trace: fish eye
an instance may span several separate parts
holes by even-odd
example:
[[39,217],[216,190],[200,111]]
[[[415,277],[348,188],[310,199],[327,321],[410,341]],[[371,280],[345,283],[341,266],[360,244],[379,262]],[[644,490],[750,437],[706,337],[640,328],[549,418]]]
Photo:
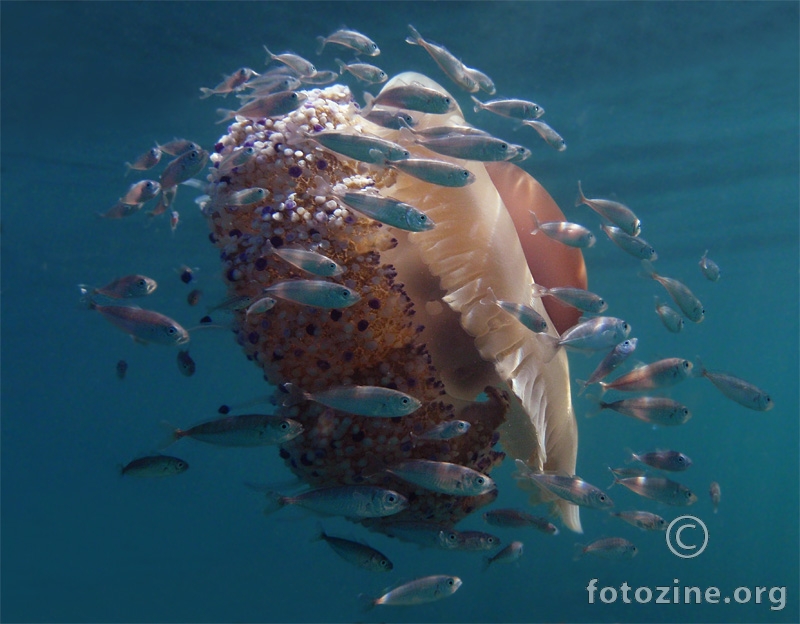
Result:
[[402,397],[401,399],[401,403],[404,405],[407,405],[411,402],[410,401],[407,397]]
[[447,580],[447,584],[451,586],[455,585],[454,584],[454,580],[451,578],[450,578]]
[[285,431],[289,429],[290,427],[289,423],[286,421],[282,421],[279,426],[281,430]]
[[462,177],[466,178],[465,179],[469,177],[470,173],[468,170],[463,170],[462,173]]
[[624,331],[628,331],[630,327],[627,322],[624,322],[622,326],[622,328]]
[[387,77],[386,73],[383,71],[382,70],[379,74],[379,78],[383,79]]
[[396,502],[397,501],[397,497],[393,494],[389,494],[386,498],[387,502],[392,503]]
[[387,567],[389,564],[388,560],[384,559],[381,559],[380,562],[380,566],[385,567]]
[[477,477],[476,479],[476,483],[479,485],[484,485],[485,483],[485,479],[482,477]]
[[507,150],[508,148],[508,144],[504,143],[501,143],[500,145],[500,149],[503,150]]
[[602,502],[605,502],[607,497],[603,494],[601,494],[598,496],[598,500]]
[[453,542],[457,540],[457,535],[454,533],[449,533],[447,537],[448,541],[453,541]]
[[493,536],[491,536],[487,538],[487,543],[490,544],[494,544],[496,540],[495,539]]
[[451,103],[451,98],[446,96],[443,98],[443,102],[449,106]]
[[173,335],[177,333],[177,328],[173,326],[169,326],[167,329],[167,333],[170,335]]
[[688,370],[689,369],[691,368],[691,363],[685,360],[682,363],[683,368]]

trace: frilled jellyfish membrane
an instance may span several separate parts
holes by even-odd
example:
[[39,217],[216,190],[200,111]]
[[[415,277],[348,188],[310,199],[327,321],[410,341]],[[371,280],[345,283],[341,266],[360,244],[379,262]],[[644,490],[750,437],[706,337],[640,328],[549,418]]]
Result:
[[[449,160],[414,143],[408,131],[387,130],[364,119],[346,86],[313,89],[300,109],[281,117],[263,120],[236,119],[217,145],[212,160],[205,213],[211,223],[211,240],[220,248],[226,282],[234,295],[258,298],[266,287],[285,279],[310,279],[308,275],[271,252],[281,246],[310,249],[330,257],[346,269],[343,275],[330,279],[357,291],[362,297],[355,305],[330,310],[281,300],[265,313],[234,312],[237,340],[273,384],[289,383],[309,393],[349,384],[395,388],[420,400],[423,406],[412,414],[393,418],[369,418],[341,412],[311,401],[287,402],[279,391],[276,402],[282,411],[303,423],[304,433],[281,446],[280,453],[292,471],[312,486],[347,484],[383,485],[408,497],[409,508],[389,519],[361,521],[380,531],[387,522],[403,520],[434,522],[449,527],[498,496],[496,491],[477,496],[454,496],[427,491],[395,477],[385,469],[410,458],[456,463],[487,473],[505,457],[493,448],[499,437],[505,452],[528,463],[533,469],[575,474],[578,435],[571,401],[567,357],[561,350],[554,357],[538,337],[494,305],[480,303],[491,288],[499,299],[530,304],[533,280],[547,285],[587,285],[581,253],[530,235],[532,209],[542,221],[564,219],[554,202],[535,180],[513,164],[458,161],[476,175],[475,183],[457,189],[420,181],[386,166],[361,163],[326,149],[314,140],[315,133],[333,129],[401,141],[414,155]],[[340,199],[345,190],[373,189],[422,209],[437,225],[430,231],[412,233],[389,227],[349,209]],[[455,417],[472,425],[464,435],[447,440],[427,440],[420,434]],[[225,203],[231,192],[258,186],[269,190],[264,201],[245,207]],[[255,148],[257,155],[244,165],[220,172],[217,163],[243,146]],[[571,530],[581,531],[577,507],[557,499],[552,506]],[[418,127],[464,123],[460,109],[446,115],[422,115]],[[554,335],[576,321],[568,310],[553,308],[549,332]],[[445,91],[424,75],[404,72],[385,85],[416,82]],[[549,318],[540,298],[531,304]],[[544,495],[531,491],[535,503]]]

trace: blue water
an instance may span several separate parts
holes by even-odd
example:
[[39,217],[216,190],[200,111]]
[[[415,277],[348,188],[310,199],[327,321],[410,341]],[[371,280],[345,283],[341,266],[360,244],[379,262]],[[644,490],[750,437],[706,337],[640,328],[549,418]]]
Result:
[[[798,3],[2,3],[2,7],[2,566],[0,602],[2,621],[68,622],[423,621],[798,622],[798,203]],[[184,263],[195,268],[207,302],[223,297],[217,253],[187,191],[179,198],[182,221],[173,237],[165,219],[146,227],[143,215],[117,222],[96,220],[128,185],[122,166],[153,143],[184,135],[210,147],[224,128],[215,125],[217,100],[199,101],[197,90],[242,65],[263,68],[262,44],[314,57],[314,38],[344,24],[368,33],[383,49],[376,61],[389,75],[412,68],[448,83],[424,52],[404,44],[407,22],[495,78],[500,95],[532,99],[547,108],[545,119],[565,137],[569,149],[556,154],[531,132],[485,114],[468,119],[535,152],[523,166],[543,183],[569,217],[596,229],[599,222],[587,208],[571,208],[578,179],[593,196],[616,197],[635,208],[644,225],[644,235],[659,250],[658,270],[684,280],[703,300],[708,318],[676,335],[666,333],[651,309],[659,285],[637,277],[637,264],[602,237],[586,254],[591,286],[634,326],[640,360],[700,355],[709,367],[726,370],[769,390],[776,405],[770,413],[753,412],[727,400],[704,380],[688,380],[672,394],[689,405],[695,417],[682,427],[658,430],[610,413],[587,420],[591,402],[576,398],[580,432],[578,474],[603,488],[610,482],[606,467],[625,461],[625,449],[678,448],[696,462],[681,478],[701,499],[687,511],[707,522],[708,549],[695,559],[680,559],[669,553],[662,534],[645,534],[599,512],[584,511],[585,536],[497,530],[503,540],[522,539],[527,549],[518,566],[498,566],[483,575],[474,554],[425,551],[370,533],[369,542],[391,555],[396,567],[389,580],[349,567],[322,543],[310,543],[318,519],[288,509],[266,520],[261,497],[242,486],[243,481],[281,482],[290,476],[275,451],[222,449],[183,441],[174,449],[193,466],[186,475],[158,482],[119,479],[116,466],[158,447],[162,419],[184,426],[210,417],[219,403],[243,401],[264,393],[264,381],[227,332],[206,332],[191,339],[198,374],[183,378],[169,349],[139,346],[77,303],[77,283],[100,284],[125,273],[142,272],[160,282],[151,305],[189,326],[197,319],[175,270]],[[592,578],[601,587],[718,586],[723,597],[741,587],[786,587],[783,609],[764,592],[761,602],[718,604],[590,604],[586,586]],[[465,582],[456,596],[426,606],[359,612],[358,593],[378,595],[388,583],[432,573],[458,574]],[[641,551],[633,561],[572,560],[573,544],[613,535],[633,539]],[[504,506],[525,505],[507,463],[496,472]],[[704,250],[723,268],[720,283],[705,282],[696,264]],[[324,528],[335,534],[362,537],[355,525],[326,519]],[[722,485],[721,510],[714,516],[706,492],[712,479]],[[585,377],[597,361],[572,356],[573,377]],[[617,486],[610,492],[626,510],[640,501]],[[118,359],[129,361],[128,377],[120,383],[113,370]],[[684,509],[650,506],[670,521]],[[458,528],[484,529],[477,513]],[[325,52],[317,66],[332,67],[334,54]]]

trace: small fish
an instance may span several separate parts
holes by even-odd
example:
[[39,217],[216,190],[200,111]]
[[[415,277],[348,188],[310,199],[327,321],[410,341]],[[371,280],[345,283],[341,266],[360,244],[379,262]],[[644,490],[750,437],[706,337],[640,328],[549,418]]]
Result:
[[223,80],[213,88],[199,88],[202,93],[200,99],[204,99],[214,95],[220,95],[227,96],[227,94],[239,89],[254,75],[258,75],[251,69],[246,67],[242,67],[228,76],[225,76]]
[[245,414],[241,415],[230,416],[202,423],[185,430],[177,428],[170,427],[170,443],[186,437],[210,444],[231,447],[250,447],[282,444],[300,435],[304,429],[301,423],[291,419],[275,415],[255,414]]
[[360,295],[353,290],[342,285],[322,280],[302,280],[298,279],[280,281],[263,290],[263,292],[287,301],[308,306],[322,308],[345,308],[353,305],[361,299]]
[[265,515],[288,505],[299,505],[317,513],[362,519],[388,516],[398,513],[408,507],[408,500],[402,495],[394,491],[378,487],[363,485],[344,485],[327,487],[308,491],[295,496],[283,496],[274,492],[267,492],[269,504],[265,511]]
[[553,148],[560,152],[565,151],[567,147],[566,143],[562,136],[546,123],[539,120],[522,120],[522,124],[526,125],[532,128]]
[[446,538],[450,544],[448,549],[469,552],[492,550],[498,546],[501,542],[500,538],[491,534],[479,531],[452,531],[447,534]]
[[598,365],[587,381],[577,381],[581,386],[581,390],[579,394],[582,394],[588,386],[601,381],[611,373],[634,352],[638,343],[638,338],[632,338],[621,342],[614,347]]
[[380,84],[388,80],[388,75],[378,67],[367,63],[346,63],[338,58],[334,60],[339,68],[339,75],[343,75],[346,71],[358,79],[368,84]]
[[131,336],[134,340],[142,342],[150,342],[170,346],[182,345],[189,341],[189,334],[180,324],[162,314],[137,307],[102,305],[90,300],[88,304],[90,309],[96,310],[106,319]]
[[614,482],[622,485],[641,496],[674,506],[690,506],[698,499],[687,487],[669,479],[661,477],[644,476],[621,478],[615,476]]
[[403,230],[415,232],[427,231],[435,228],[435,222],[418,208],[395,199],[367,192],[349,191],[340,196],[341,200],[349,207],[377,221]]
[[542,473],[538,473],[529,468],[523,461],[519,459],[515,461],[518,472],[513,476],[518,479],[526,479],[532,481],[541,488],[557,497],[577,505],[600,509],[606,509],[613,506],[613,501],[605,492],[575,476],[566,476]]
[[692,460],[687,456],[681,452],[668,450],[669,451],[655,451],[646,453],[638,454],[630,452],[631,461],[637,461],[651,467],[661,470],[674,472],[683,471],[689,468],[692,464]]
[[219,172],[228,172],[235,168],[244,166],[254,158],[258,152],[254,147],[242,147],[234,150],[225,156],[215,165]]
[[127,372],[128,366],[127,362],[124,360],[118,360],[116,367],[116,372],[117,376],[121,381],[125,378]]
[[617,517],[631,525],[644,530],[666,530],[667,526],[667,522],[660,516],[651,512],[641,511],[625,511],[621,512],[611,512],[612,516]]
[[225,194],[215,199],[213,203],[217,205],[232,206],[252,206],[266,199],[269,194],[269,190],[259,187],[252,187]]
[[684,328],[684,322],[681,315],[667,305],[662,303],[656,297],[655,309],[664,326],[672,333],[678,333]]
[[206,164],[208,157],[208,152],[202,150],[191,150],[183,153],[168,164],[161,174],[160,181],[162,189],[166,189],[176,186],[198,174]]
[[686,286],[681,282],[675,279],[662,276],[656,273],[652,265],[649,261],[643,260],[641,264],[645,272],[645,276],[658,281],[667,291],[686,317],[690,320],[696,323],[702,322],[704,318],[704,309],[702,304]]
[[539,231],[549,238],[568,246],[576,248],[590,248],[595,244],[596,239],[593,233],[585,227],[575,223],[565,222],[547,222],[541,223],[534,211],[530,210],[530,213],[534,221],[534,228],[530,233],[535,236]]
[[319,86],[331,84],[338,79],[340,75],[339,72],[332,70],[325,70],[321,71],[318,71],[311,76],[301,78],[302,85],[310,85]]
[[497,299],[491,287],[488,288],[488,296],[481,299],[480,303],[484,305],[495,305],[512,316],[530,330],[536,333],[546,332],[548,328],[547,321],[534,309],[529,306],[512,302]]
[[209,314],[218,310],[229,311],[235,311],[244,309],[251,305],[253,301],[253,297],[248,295],[233,295],[224,299],[219,303],[213,306],[208,306],[207,311]]
[[719,266],[712,260],[707,257],[708,250],[706,250],[700,260],[699,263],[700,268],[706,278],[710,281],[716,282],[721,278],[721,272]]
[[127,204],[119,201],[115,204],[104,213],[98,212],[97,217],[109,219],[118,219],[130,216],[141,210],[144,204],[143,203],[137,204]]
[[463,63],[452,54],[444,47],[425,40],[415,28],[409,24],[410,36],[406,38],[406,42],[412,45],[418,45],[427,51],[432,58],[447,76],[463,89],[469,92],[474,92],[478,91],[480,87],[474,78],[470,74],[466,72]]
[[196,368],[196,364],[189,354],[189,350],[179,350],[177,356],[177,365],[180,372],[185,376],[189,377],[195,374]]
[[521,162],[527,159],[532,155],[532,151],[525,147],[521,145],[510,145],[512,152],[516,152],[506,161],[513,163]]
[[559,529],[546,518],[542,517],[534,516],[526,512],[513,509],[496,509],[484,513],[483,518],[490,525],[509,528],[517,528],[532,527],[542,532],[552,535],[559,535]]
[[378,598],[370,599],[362,595],[361,599],[365,601],[365,608],[369,609],[377,605],[400,606],[409,606],[433,602],[452,595],[461,587],[463,581],[457,576],[435,575],[415,579],[407,583],[397,586]]
[[457,543],[457,537],[453,536],[452,540],[446,536],[450,530],[443,524],[432,522],[408,520],[394,520],[390,518],[388,522],[378,525],[379,530],[389,536],[426,547],[449,549]]
[[92,290],[92,295],[101,295],[105,297],[117,299],[141,297],[152,294],[157,289],[157,283],[154,279],[138,274],[134,274],[115,279],[104,287],[98,288]]
[[247,93],[236,95],[244,103],[249,100],[280,91],[291,91],[299,89],[303,83],[297,76],[283,73],[277,73],[265,72],[264,74],[250,80],[243,86],[252,90]]
[[627,416],[652,424],[664,426],[675,426],[683,424],[691,418],[691,412],[687,407],[672,399],[661,397],[638,397],[634,398],[619,400],[611,403],[600,401],[598,406],[600,410],[605,409],[610,409]]
[[470,135],[477,136],[491,136],[488,132],[472,126],[459,124],[438,126],[433,126],[422,128],[413,128],[412,124],[408,124],[408,129],[413,135],[428,138],[436,138],[455,135],[460,136]]
[[342,538],[328,535],[320,525],[318,536],[312,541],[325,541],[337,555],[349,563],[359,568],[372,572],[387,572],[393,569],[393,564],[388,557],[379,551],[365,544]]
[[162,155],[162,150],[157,146],[148,150],[135,159],[133,162],[126,162],[127,172],[134,170],[143,171],[151,169],[160,162]]
[[460,159],[484,162],[502,161],[507,160],[515,156],[515,147],[502,139],[484,135],[464,135],[452,134],[440,137],[416,139],[416,143],[436,153]]
[[545,113],[544,108],[533,102],[519,99],[497,99],[486,102],[482,102],[474,96],[470,96],[475,104],[474,109],[475,113],[485,110],[504,117],[522,120],[528,120],[540,118]]
[[480,89],[484,91],[490,95],[494,95],[496,92],[496,88],[494,82],[488,75],[481,71],[464,65],[463,68],[465,73],[477,83]]
[[171,234],[175,235],[174,234],[179,224],[180,220],[180,215],[178,211],[172,210],[170,213],[170,226]]
[[484,560],[483,571],[487,570],[492,563],[512,563],[518,561],[523,554],[524,546],[521,541],[514,541],[493,556],[486,556]]
[[166,477],[176,475],[185,472],[189,467],[188,463],[176,457],[161,455],[155,455],[135,459],[120,469],[120,474],[125,477],[126,475],[145,478]]
[[277,303],[276,299],[269,297],[262,297],[251,304],[246,310],[246,317],[249,319],[250,314],[256,314],[263,313],[273,308]]
[[602,216],[621,228],[626,233],[632,236],[637,236],[641,231],[641,223],[634,213],[626,206],[618,202],[604,199],[590,199],[586,198],[582,190],[581,183],[579,180],[578,185],[578,196],[575,203],[576,207],[585,204]]
[[271,61],[277,61],[285,65],[302,77],[312,76],[317,71],[314,65],[309,61],[298,55],[291,53],[286,53],[278,55],[273,54],[265,45],[263,46],[269,57],[265,64],[267,64]]
[[349,413],[363,416],[391,418],[407,415],[417,410],[422,405],[420,401],[413,397],[397,390],[375,386],[340,386],[313,393],[304,392],[292,384],[287,383],[282,386],[290,395],[284,402],[284,406],[291,405],[303,400],[313,401],[334,409]]
[[636,468],[613,468],[609,467],[609,469],[615,477],[624,478],[637,477],[646,475],[646,471]]
[[705,377],[710,381],[727,397],[747,408],[759,411],[767,411],[773,408],[774,404],[769,394],[750,383],[744,380],[725,373],[708,371],[699,361],[699,370],[696,375]]
[[721,490],[720,485],[716,482],[711,482],[709,489],[709,494],[711,501],[713,505],[713,510],[715,514],[718,512],[718,508],[721,498]]
[[542,333],[538,337],[552,348],[550,359],[554,356],[557,349],[561,347],[584,351],[596,351],[611,348],[626,338],[632,329],[626,321],[613,317],[600,316],[584,320],[564,332],[560,338]]
[[367,96],[367,108],[377,105],[398,108],[432,114],[443,114],[453,111],[456,105],[455,101],[447,94],[414,82],[406,85],[398,85],[384,89],[375,97]]
[[163,153],[175,157],[180,156],[192,150],[198,151],[202,151],[202,148],[196,143],[187,139],[176,138],[162,145],[156,145]]
[[356,54],[364,54],[368,56],[376,56],[380,54],[380,50],[377,44],[368,37],[356,31],[343,28],[334,32],[327,37],[318,36],[316,39],[318,43],[317,54],[321,54],[326,44],[336,44],[354,50]]
[[410,158],[403,160],[387,163],[393,167],[413,177],[432,184],[448,187],[462,187],[474,183],[476,176],[468,170],[458,165],[445,161],[422,158]]
[[385,471],[406,481],[435,492],[458,496],[479,496],[495,489],[494,481],[489,477],[473,469],[452,463],[418,459],[403,461],[389,466]]
[[687,360],[679,358],[666,358],[638,368],[609,382],[599,382],[603,393],[609,390],[615,390],[623,392],[633,392],[658,388],[670,387],[686,379],[691,373],[693,367],[692,363]]
[[300,248],[294,248],[282,247],[273,249],[273,253],[285,261],[302,270],[311,274],[321,277],[334,277],[340,275],[344,272],[344,268],[333,260],[317,252]]
[[199,302],[202,295],[202,291],[198,289],[193,289],[187,296],[187,303],[191,306],[196,306]]
[[217,109],[217,113],[222,116],[216,123],[223,123],[238,116],[251,120],[255,120],[284,115],[297,109],[309,98],[306,94],[298,91],[282,91],[259,97],[243,105],[237,110]]
[[133,205],[144,203],[156,196],[161,189],[161,185],[157,182],[152,180],[143,180],[130,186],[127,192],[118,200],[124,204]]
[[409,113],[396,109],[373,109],[363,116],[371,122],[379,126],[390,129],[399,130],[405,127],[411,127],[415,126],[417,122]]
[[162,188],[156,206],[146,214],[150,217],[155,217],[167,211],[173,203],[177,193],[177,186],[166,188],[167,189]]
[[470,429],[471,425],[469,422],[462,420],[452,420],[434,426],[429,428],[419,435],[411,434],[414,439],[429,440],[447,440],[455,438],[465,434]]
[[610,240],[627,253],[639,259],[653,261],[657,259],[658,255],[653,247],[643,239],[637,236],[632,236],[628,234],[621,229],[613,226],[603,225],[600,227],[606,234]]
[[597,540],[588,545],[576,544],[576,549],[574,559],[576,560],[587,554],[605,559],[620,560],[633,558],[638,552],[637,547],[632,543],[624,538],[612,537]]
[[385,160],[394,161],[404,160],[410,157],[410,152],[399,144],[374,136],[349,132],[331,130],[309,135],[309,137],[327,149],[362,162],[377,164],[383,164]]
[[600,296],[583,289],[570,287],[557,287],[547,288],[538,284],[532,284],[533,291],[532,297],[552,296],[563,303],[585,312],[596,314],[604,312],[608,306],[604,299]]

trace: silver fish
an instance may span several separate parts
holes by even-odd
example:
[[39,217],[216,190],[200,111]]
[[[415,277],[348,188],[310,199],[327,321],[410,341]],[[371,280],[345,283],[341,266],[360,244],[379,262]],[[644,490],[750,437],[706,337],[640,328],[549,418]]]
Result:
[[239,148],[232,151],[217,162],[216,167],[220,172],[228,172],[237,167],[245,166],[253,158],[257,155],[257,150],[253,147],[245,147],[243,148]]
[[490,95],[494,95],[496,92],[496,88],[492,79],[485,73],[477,69],[466,66],[463,66],[464,72],[478,84],[480,89],[484,91]]
[[744,380],[725,373],[708,371],[700,361],[698,376],[703,376],[713,383],[724,395],[745,407],[759,411],[768,411],[775,406],[769,394],[752,384]]
[[336,554],[349,563],[355,566],[371,572],[387,572],[393,569],[393,564],[389,558],[379,551],[365,544],[342,538],[328,535],[320,525],[318,535],[314,541],[324,540]]
[[372,599],[365,599],[367,608],[379,605],[401,606],[416,605],[436,601],[454,594],[462,585],[461,579],[455,576],[436,575],[419,578],[398,586],[378,598]]
[[364,118],[377,125],[385,128],[397,130],[407,127],[413,128],[417,122],[409,113],[396,109],[383,108],[379,109],[374,108],[364,115]]
[[294,71],[301,77],[306,77],[315,74],[317,70],[311,62],[298,55],[291,53],[286,53],[277,55],[272,53],[265,44],[264,48],[269,57],[267,64],[271,61],[276,61],[282,63]]
[[380,50],[377,44],[368,37],[356,31],[343,28],[334,32],[327,37],[317,36],[318,47],[316,53],[321,54],[326,44],[336,44],[353,50],[357,54],[364,54],[370,56],[376,56],[380,54]]
[[178,428],[171,429],[171,442],[187,437],[209,444],[232,447],[250,447],[282,444],[300,435],[304,429],[301,423],[291,419],[275,415],[255,414],[242,414],[244,415],[229,416],[202,423],[185,430]]
[[559,531],[557,527],[550,522],[547,518],[534,516],[526,512],[513,509],[496,509],[484,513],[483,518],[489,524],[494,526],[515,528],[532,527],[542,532],[552,535],[558,535]]
[[300,88],[302,84],[301,80],[294,75],[290,75],[282,73],[272,73],[268,72],[250,80],[243,86],[252,90],[248,93],[236,96],[241,100],[245,100],[258,97],[280,91],[292,91]]
[[519,479],[526,479],[532,481],[541,488],[557,497],[577,505],[600,509],[606,509],[613,506],[613,501],[605,492],[575,476],[566,476],[542,473],[538,473],[529,468],[522,460],[517,459],[515,463],[518,471],[514,476]]
[[246,67],[242,67],[223,79],[219,84],[212,88],[199,88],[202,94],[200,99],[204,99],[214,95],[220,95],[227,96],[227,94],[237,90],[254,75],[258,75],[251,69]]
[[598,365],[590,376],[588,380],[577,382],[582,386],[580,393],[581,395],[588,386],[599,382],[612,372],[634,352],[638,343],[638,338],[632,338],[621,342],[614,347]]
[[157,146],[148,150],[135,159],[133,162],[126,162],[125,165],[128,171],[135,170],[142,171],[151,169],[160,162],[162,155],[162,150]]
[[456,103],[449,95],[417,83],[403,85],[397,85],[383,90],[375,97],[370,96],[367,100],[367,108],[375,105],[386,106],[432,114],[445,114],[455,109]]
[[615,390],[623,392],[633,392],[658,388],[670,387],[686,379],[691,373],[693,367],[692,363],[687,360],[679,358],[666,358],[638,368],[610,382],[599,382],[603,393],[609,390]]
[[147,478],[156,478],[172,476],[185,472],[189,467],[188,463],[181,459],[174,457],[163,455],[154,455],[135,459],[119,469],[122,476],[131,476]]
[[476,81],[470,74],[466,72],[463,63],[444,47],[425,40],[415,28],[410,24],[408,25],[410,36],[406,38],[406,42],[412,45],[418,45],[427,51],[432,58],[447,76],[463,89],[469,92],[474,92],[478,91],[480,87]]
[[148,201],[157,195],[161,189],[161,185],[157,182],[152,180],[142,180],[130,186],[127,192],[120,198],[120,202],[131,205],[136,204],[140,204]]
[[684,321],[680,314],[665,304],[661,303],[656,297],[655,309],[664,326],[672,333],[678,333],[684,328]]
[[674,506],[688,506],[697,501],[697,497],[685,486],[669,479],[661,477],[640,476],[636,477],[621,478],[615,477],[615,483],[622,485],[641,496]]
[[180,372],[185,376],[192,376],[196,371],[196,364],[189,354],[189,350],[179,350],[177,356],[177,365]]
[[[157,287],[157,283],[154,279],[138,274],[134,274],[115,279],[105,286],[100,288],[96,288],[91,291],[92,295],[100,295],[115,299],[140,297],[149,295],[155,291]],[[81,288],[86,288],[83,284]]]
[[644,259],[641,264],[645,271],[646,276],[659,282],[667,291],[686,317],[690,320],[696,323],[702,322],[704,318],[704,309],[702,304],[687,287],[681,282],[675,279],[662,276],[656,273],[651,263]]
[[721,272],[719,266],[714,261],[707,257],[708,251],[706,250],[700,260],[699,265],[705,277],[710,281],[716,282],[721,278]]
[[196,143],[187,139],[175,138],[174,139],[162,145],[160,144],[156,146],[164,153],[174,157],[179,156],[193,150],[201,151],[203,149]]
[[363,416],[392,418],[412,413],[421,407],[421,402],[415,398],[397,390],[376,386],[340,386],[313,393],[304,392],[292,384],[283,384],[283,389],[288,392],[290,396],[284,400],[284,406],[292,405],[304,400],[316,402],[331,408],[349,413]]
[[141,342],[150,342],[170,346],[182,345],[189,341],[189,334],[180,324],[165,315],[149,310],[136,307],[105,305],[101,305],[89,300],[89,308],[97,311],[106,319],[128,334],[134,339]]
[[263,313],[273,308],[277,302],[274,298],[268,297],[262,297],[249,305],[246,310],[246,317],[248,317],[252,314]]
[[451,135],[432,138],[416,139],[416,143],[430,150],[443,155],[461,159],[484,162],[502,161],[507,160],[515,155],[514,147],[507,142],[491,136],[481,135],[465,135],[451,134]]
[[162,191],[174,187],[198,174],[204,167],[208,159],[208,153],[204,150],[190,150],[182,154],[169,163],[165,169],[161,173],[160,180]]
[[264,294],[268,294],[282,299],[303,305],[321,308],[345,308],[353,305],[361,299],[360,295],[353,290],[337,283],[320,280],[298,280],[280,281],[263,290]]
[[544,115],[544,108],[533,102],[519,99],[497,99],[486,102],[482,102],[474,96],[470,96],[475,104],[474,109],[475,113],[485,110],[501,116],[521,120],[527,120],[536,119]]
[[641,223],[634,213],[626,206],[618,202],[604,199],[590,199],[586,198],[582,190],[581,183],[579,180],[578,185],[578,196],[575,203],[576,207],[584,204],[588,206],[600,215],[618,226],[626,233],[632,236],[637,236],[641,231]]
[[99,218],[114,219],[124,218],[132,215],[141,210],[144,205],[143,203],[135,204],[126,204],[120,201],[119,201],[104,213],[96,213]]
[[435,222],[424,213],[415,207],[395,199],[381,196],[373,193],[353,191],[347,191],[339,198],[349,207],[379,222],[404,230],[414,232],[428,231],[435,227]]
[[435,492],[458,496],[479,496],[495,489],[494,481],[489,477],[473,469],[453,463],[418,459],[404,461],[390,465],[385,471],[406,481]]
[[170,208],[174,201],[177,193],[177,186],[174,186],[166,188],[162,188],[157,204],[152,210],[147,213],[148,217],[154,217],[164,213]]
[[683,424],[691,418],[691,412],[687,407],[672,399],[661,397],[638,397],[610,402],[600,401],[598,405],[599,409],[610,409],[622,414],[648,423],[665,426],[675,426]]
[[245,104],[237,110],[217,109],[217,113],[222,116],[216,123],[223,123],[238,116],[244,117],[250,120],[255,120],[284,115],[299,108],[309,97],[304,93],[296,91],[281,91],[260,97]]
[[564,151],[567,149],[566,143],[562,136],[546,123],[540,120],[522,120],[522,124],[526,125],[534,129],[548,144],[559,152]]
[[667,522],[660,516],[651,512],[641,511],[625,511],[621,512],[611,512],[612,516],[617,517],[631,525],[644,530],[666,530],[667,526]]
[[394,491],[378,487],[363,485],[345,485],[328,487],[308,491],[295,496],[283,496],[274,492],[267,492],[268,506],[265,510],[265,514],[271,513],[287,505],[298,505],[319,513],[354,518],[368,518],[383,517],[395,514],[408,507],[408,499]]
[[469,422],[462,420],[453,420],[444,422],[429,428],[419,435],[411,434],[413,438],[424,440],[447,440],[455,438],[465,434],[470,429],[471,425]]
[[301,79],[302,84],[309,85],[314,85],[318,86],[331,84],[340,76],[339,72],[331,70],[326,70],[322,71],[317,71],[314,75],[303,77]]
[[484,560],[483,572],[487,570],[492,563],[512,563],[518,561],[523,554],[524,546],[521,541],[514,541],[496,554],[490,557],[488,555]]
[[273,249],[273,253],[285,261],[306,272],[321,277],[334,277],[340,275],[344,272],[344,268],[333,260],[317,252],[300,248],[292,248],[282,247]]
[[375,136],[350,132],[334,131],[325,131],[308,136],[313,140],[329,150],[360,161],[376,164],[383,164],[386,160],[393,161],[403,160],[410,157],[410,152],[398,144]]
[[534,228],[530,233],[535,236],[539,231],[550,239],[555,240],[565,245],[576,248],[590,248],[595,244],[596,239],[593,233],[583,226],[575,223],[565,222],[540,222],[535,212],[531,210],[530,213],[534,222]]
[[369,84],[380,84],[388,80],[388,75],[378,67],[367,63],[346,63],[338,58],[334,60],[339,68],[339,75],[345,74],[343,72],[348,72],[359,80]]
[[720,485],[716,482],[711,482],[709,489],[709,495],[713,506],[713,510],[715,514],[718,512],[718,508],[721,498],[721,490]]
[[584,320],[564,332],[560,338],[543,333],[538,335],[540,339],[546,342],[553,350],[549,357],[554,356],[556,350],[561,347],[585,351],[592,351],[603,350],[614,346],[626,338],[630,332],[631,328],[627,322],[619,318],[601,316]]
[[455,538],[454,543],[450,549],[464,551],[482,551],[491,550],[497,547],[501,542],[500,538],[488,533],[477,531],[452,531],[448,536],[448,540],[452,540],[453,534],[455,534]]
[[[390,518],[389,521],[376,525],[379,530],[388,535],[404,541],[418,544],[422,546],[447,549],[451,548],[445,535],[449,530],[445,525],[433,522],[406,520],[394,521]],[[455,538],[452,543],[455,544]]]
[[666,471],[677,472],[686,470],[692,465],[692,461],[689,457],[682,453],[677,451],[655,451],[639,454],[631,452],[631,461],[637,461],[653,468]]
[[532,297],[552,296],[562,302],[575,308],[589,313],[598,314],[604,312],[608,306],[604,299],[598,295],[583,289],[570,287],[557,287],[547,288],[538,284],[532,284]]
[[445,161],[422,158],[409,158],[409,159],[386,163],[406,174],[426,182],[445,187],[462,187],[471,184],[476,180],[475,175],[468,170],[458,165]]
[[639,259],[653,261],[657,259],[657,254],[654,248],[645,240],[637,236],[632,236],[628,234],[621,229],[614,226],[602,225],[601,228],[606,234],[610,240],[627,253]]
[[529,306],[508,301],[498,300],[491,287],[488,290],[488,296],[481,299],[480,303],[484,305],[495,305],[512,316],[530,330],[536,333],[546,332],[548,328],[547,321],[534,309]]
[[251,206],[260,202],[267,198],[269,194],[269,190],[259,187],[254,187],[240,190],[218,196],[213,203],[217,205],[232,206]]
[[587,554],[598,557],[617,560],[633,558],[638,552],[637,547],[632,543],[624,538],[612,537],[597,540],[588,545],[576,544],[576,550],[574,558],[576,560]]
[[437,138],[447,136],[463,136],[467,135],[480,136],[491,136],[488,132],[472,126],[458,124],[441,126],[432,126],[424,128],[414,128],[409,124],[409,131],[416,136],[428,138]]

